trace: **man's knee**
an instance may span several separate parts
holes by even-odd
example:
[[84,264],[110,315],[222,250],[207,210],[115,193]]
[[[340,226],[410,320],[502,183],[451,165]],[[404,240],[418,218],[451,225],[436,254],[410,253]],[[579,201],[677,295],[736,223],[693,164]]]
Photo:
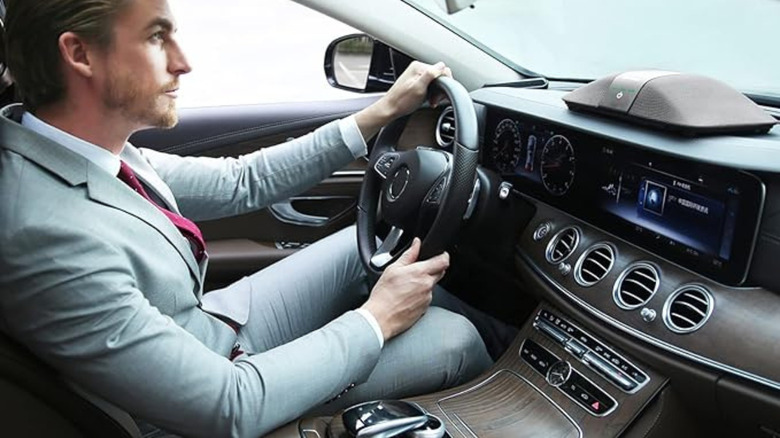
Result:
[[439,332],[443,334],[437,353],[442,360],[446,361],[446,368],[449,372],[447,378],[447,387],[463,383],[472,379],[489,368],[492,362],[480,334],[471,322],[464,316],[441,309],[432,306],[428,312],[443,313],[438,323],[444,325]]

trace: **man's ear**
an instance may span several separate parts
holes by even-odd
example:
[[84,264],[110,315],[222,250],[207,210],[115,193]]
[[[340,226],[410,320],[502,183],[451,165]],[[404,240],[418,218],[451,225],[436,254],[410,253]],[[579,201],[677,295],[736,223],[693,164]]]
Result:
[[64,63],[64,67],[71,70],[75,73],[87,77],[92,77],[93,73],[93,68],[91,56],[91,47],[80,37],[72,32],[65,32],[59,36],[58,45]]

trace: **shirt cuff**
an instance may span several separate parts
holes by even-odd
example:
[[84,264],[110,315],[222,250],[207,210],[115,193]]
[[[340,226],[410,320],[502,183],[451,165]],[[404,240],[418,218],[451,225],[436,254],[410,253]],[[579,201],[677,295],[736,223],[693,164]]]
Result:
[[350,116],[339,121],[339,129],[343,140],[355,159],[362,157],[367,155],[367,145],[358,126],[354,116]]
[[378,340],[379,341],[380,349],[383,348],[384,342],[384,337],[381,330],[379,324],[374,316],[366,309],[359,308],[354,310],[359,314],[362,315],[373,329]]

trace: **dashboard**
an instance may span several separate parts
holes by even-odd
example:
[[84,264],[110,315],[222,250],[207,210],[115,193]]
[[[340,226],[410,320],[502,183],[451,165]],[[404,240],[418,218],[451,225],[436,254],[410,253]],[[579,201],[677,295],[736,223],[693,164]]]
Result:
[[578,132],[530,116],[492,108],[488,113],[485,134],[486,143],[482,149],[482,163],[499,174],[521,191],[554,206],[564,208],[579,217],[599,227],[635,243],[664,257],[725,284],[738,285],[745,281],[763,207],[765,191],[763,183],[750,173],[657,154],[620,142]]
[[[579,350],[568,345],[577,333],[553,330],[540,323],[547,311],[557,315],[547,321],[586,328],[642,368],[669,378],[672,387],[681,388],[698,404],[747,419],[753,426],[768,417],[757,418],[755,412],[775,412],[780,405],[780,332],[776,326],[780,308],[780,280],[776,274],[780,251],[780,178],[777,154],[780,149],[780,127],[762,135],[687,137],[629,124],[624,121],[570,111],[561,98],[566,91],[489,87],[472,92],[480,125],[480,165],[498,179],[503,187],[511,187],[509,196],[530,213],[519,224],[506,224],[498,235],[513,236],[514,274],[541,301],[534,327],[570,353]],[[610,392],[623,406],[635,396]],[[593,380],[603,389],[610,389],[610,378]],[[699,398],[703,390],[718,395],[703,403]],[[618,371],[626,364],[609,357]],[[526,354],[544,357],[543,351],[530,351]],[[617,370],[596,373],[607,377]],[[739,407],[728,401],[741,399]]]

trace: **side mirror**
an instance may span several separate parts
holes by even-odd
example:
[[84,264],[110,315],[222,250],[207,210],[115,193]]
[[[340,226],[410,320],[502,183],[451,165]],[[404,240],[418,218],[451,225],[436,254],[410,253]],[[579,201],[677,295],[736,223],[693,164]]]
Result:
[[362,93],[367,93],[387,91],[395,81],[398,75],[404,71],[412,61],[410,57],[365,34],[352,34],[337,39],[330,43],[326,51],[324,66],[326,78],[331,85],[336,88]]

